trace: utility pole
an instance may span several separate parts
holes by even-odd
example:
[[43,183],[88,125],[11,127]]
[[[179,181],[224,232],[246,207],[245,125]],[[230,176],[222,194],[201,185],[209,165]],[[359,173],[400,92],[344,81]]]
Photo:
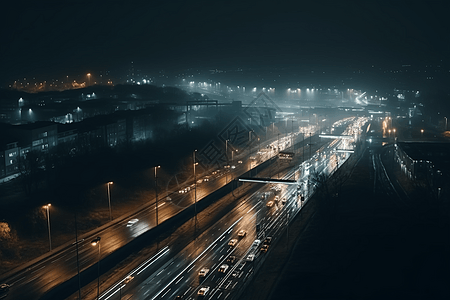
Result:
[[193,161],[194,173],[195,191],[194,206],[195,214],[195,218],[197,218],[197,210],[196,206],[197,200],[197,187],[196,170],[196,165],[198,165],[198,163],[196,161],[196,154],[197,150],[196,149],[193,153]]
[[161,168],[159,167],[161,166],[155,166],[154,168],[155,184],[155,193],[156,199],[155,203],[156,209],[156,226],[158,226],[158,197],[157,180],[157,169]]

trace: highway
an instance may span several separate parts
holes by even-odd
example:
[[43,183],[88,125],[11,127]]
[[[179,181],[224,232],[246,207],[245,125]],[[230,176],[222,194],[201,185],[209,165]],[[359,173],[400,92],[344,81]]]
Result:
[[[156,205],[149,205],[134,215],[117,219],[88,236],[80,237],[78,242],[68,243],[58,248],[41,260],[27,268],[20,271],[3,280],[11,286],[8,296],[9,299],[35,299],[41,297],[54,288],[77,275],[78,269],[82,271],[96,263],[142,234],[156,226]],[[255,147],[247,151],[251,153],[258,153],[253,160],[244,159],[249,153],[242,153],[234,158],[233,163],[230,167],[207,174],[201,174],[197,178],[201,183],[197,185],[197,201],[216,190],[240,175],[277,154],[276,146],[282,150],[290,146],[291,136],[273,139],[270,143],[262,145],[264,150]],[[193,186],[193,174],[187,177],[186,181],[180,182],[175,179],[176,184],[166,184],[166,190],[159,196],[158,207],[158,220],[159,224],[170,218],[195,202]],[[101,238],[100,243],[94,246],[90,242],[98,236]],[[184,193],[180,192],[189,189]]]
[[[276,243],[279,236],[287,231],[287,224],[301,209],[302,203],[300,195],[307,196],[303,199],[308,202],[308,196],[312,194],[315,187],[310,177],[320,173],[330,174],[349,157],[349,153],[337,153],[336,149],[343,149],[351,146],[345,144],[344,140],[333,140],[320,147],[314,154],[310,160],[304,162],[301,167],[299,191],[296,185],[284,186],[264,185],[258,191],[239,199],[238,205],[174,256],[165,255],[172,251],[171,246],[167,246],[144,271],[140,269],[131,270],[129,274],[134,279],[126,284],[124,277],[102,294],[100,299],[173,299],[178,296],[184,299],[196,299],[200,290],[205,291],[204,299],[237,299],[245,284],[265,258],[265,253],[260,250],[266,237],[272,237],[272,243]],[[292,179],[294,175],[299,173],[297,168],[280,167],[280,178]],[[353,130],[364,125],[367,120],[354,120],[355,127],[349,126],[343,134],[354,134]],[[199,276],[199,272],[205,268],[209,270],[204,278]],[[237,235],[242,229],[247,233],[243,238]],[[230,240],[235,240],[235,245],[229,245]],[[253,259],[249,258],[249,254],[254,254]],[[267,206],[271,200],[273,205]]]

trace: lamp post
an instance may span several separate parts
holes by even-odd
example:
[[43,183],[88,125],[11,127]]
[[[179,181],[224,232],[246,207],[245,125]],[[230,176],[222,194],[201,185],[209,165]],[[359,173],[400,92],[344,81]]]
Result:
[[155,202],[156,220],[156,226],[158,226],[158,197],[157,180],[157,169],[161,168],[159,167],[161,166],[155,166],[154,168],[155,186],[155,194],[156,198]]
[[110,221],[112,221],[111,203],[111,199],[110,186],[111,184],[112,186],[113,182],[108,182],[107,185],[108,200],[109,206]]
[[47,215],[48,227],[49,243],[49,248],[51,252],[52,250],[51,235],[50,222],[50,218],[49,209],[51,205],[50,203],[44,206],[45,209],[46,207]]
[[310,153],[310,159],[312,157],[311,154],[311,149],[312,145],[311,140],[311,132],[309,133],[310,139],[310,143],[309,147]]
[[87,74],[88,80],[88,86],[90,86],[90,82],[91,74],[89,73]]
[[424,129],[421,129],[421,137],[423,138]]
[[445,118],[444,116],[445,120],[445,131],[447,131],[447,126],[448,122],[446,121],[448,121],[446,116]]
[[194,150],[193,155],[193,162],[194,180],[195,185],[194,198],[194,205],[195,217],[196,219],[197,211],[196,207],[197,199],[197,187],[196,170],[196,166],[199,164],[196,161],[196,154],[197,150]]
[[277,146],[277,151],[280,152],[280,148],[279,139],[280,134],[278,132]]
[[305,146],[304,142],[305,140],[305,133],[302,127],[302,135],[303,139],[302,144],[303,145],[302,148],[303,152],[303,156],[302,157],[303,161],[305,161],[305,152],[304,154]]
[[94,246],[98,245],[98,284],[97,295],[97,299],[99,299],[99,286],[100,280],[99,282],[100,272],[100,243],[101,237],[98,237],[91,241],[91,245]]
[[[228,155],[228,139],[225,140],[226,144],[226,154],[225,152],[227,162],[225,163],[227,163],[226,168],[229,168],[229,164]],[[228,183],[228,173],[229,169],[228,170],[226,173],[226,183]]]

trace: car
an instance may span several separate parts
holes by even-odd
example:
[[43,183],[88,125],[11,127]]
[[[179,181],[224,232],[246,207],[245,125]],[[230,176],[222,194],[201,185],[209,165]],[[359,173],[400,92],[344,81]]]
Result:
[[249,254],[246,258],[247,261],[253,261],[255,257],[255,255],[253,254]]
[[277,201],[279,201],[279,196],[275,196],[274,200]]
[[238,240],[236,239],[231,239],[228,243],[228,245],[233,247],[237,244]]
[[184,298],[183,295],[179,295],[175,297],[174,300],[180,300]]
[[263,244],[263,245],[260,249],[261,252],[267,252],[267,251],[269,247],[269,245],[267,244]]
[[235,165],[231,165],[231,169],[235,169],[237,167]]
[[129,220],[127,224],[127,227],[131,227],[132,226],[140,220],[135,218],[130,220]]
[[241,237],[245,237],[246,235],[246,231],[245,230],[241,230],[238,232],[238,236]]
[[258,247],[260,245],[261,241],[258,239],[257,239],[253,242],[252,247]]
[[263,243],[263,244],[270,245],[272,240],[272,237],[268,236],[270,237],[266,237]]
[[287,202],[286,197],[283,197],[281,201],[283,205],[284,204]]
[[210,288],[207,286],[205,287],[203,287],[199,289],[197,294],[200,296],[204,296],[207,295],[208,292]]
[[128,275],[123,282],[125,284],[127,284],[135,278],[131,275]]
[[274,203],[273,201],[269,201],[266,205],[267,207],[271,207],[275,204]]
[[236,258],[236,256],[232,255],[231,255],[227,258],[226,262],[232,264],[233,264]]
[[218,270],[219,272],[224,273],[228,270],[229,266],[226,264],[224,264],[220,266]]
[[242,164],[242,161],[240,160],[236,163],[241,164]]
[[201,269],[198,274],[200,277],[205,277],[209,271],[209,268],[205,268],[205,267]]
[[0,299],[7,297],[8,295],[9,290],[10,286],[9,284],[3,283],[4,284],[0,284]]

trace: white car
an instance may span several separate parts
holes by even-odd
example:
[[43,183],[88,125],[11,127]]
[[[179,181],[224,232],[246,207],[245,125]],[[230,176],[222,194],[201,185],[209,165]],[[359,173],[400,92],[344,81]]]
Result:
[[219,272],[224,273],[228,270],[229,266],[227,264],[223,264],[223,266],[222,264],[218,270]]
[[258,247],[260,245],[261,241],[262,240],[257,239],[253,242],[252,247]]
[[228,245],[233,247],[237,244],[238,240],[236,239],[231,239],[228,243]]
[[255,257],[255,255],[253,254],[249,254],[246,259],[248,261],[253,261]]
[[242,164],[242,161],[240,160],[239,159],[238,164]]
[[209,271],[209,269],[207,268],[203,268],[200,270],[198,275],[201,277],[205,277]]
[[246,231],[245,230],[241,230],[238,232],[238,236],[241,237],[245,237],[246,235]]
[[127,226],[127,227],[131,227],[132,226],[140,220],[138,219],[132,219],[128,221]]
[[208,292],[210,288],[207,286],[205,287],[203,287],[199,289],[198,294],[200,296],[205,296]]

